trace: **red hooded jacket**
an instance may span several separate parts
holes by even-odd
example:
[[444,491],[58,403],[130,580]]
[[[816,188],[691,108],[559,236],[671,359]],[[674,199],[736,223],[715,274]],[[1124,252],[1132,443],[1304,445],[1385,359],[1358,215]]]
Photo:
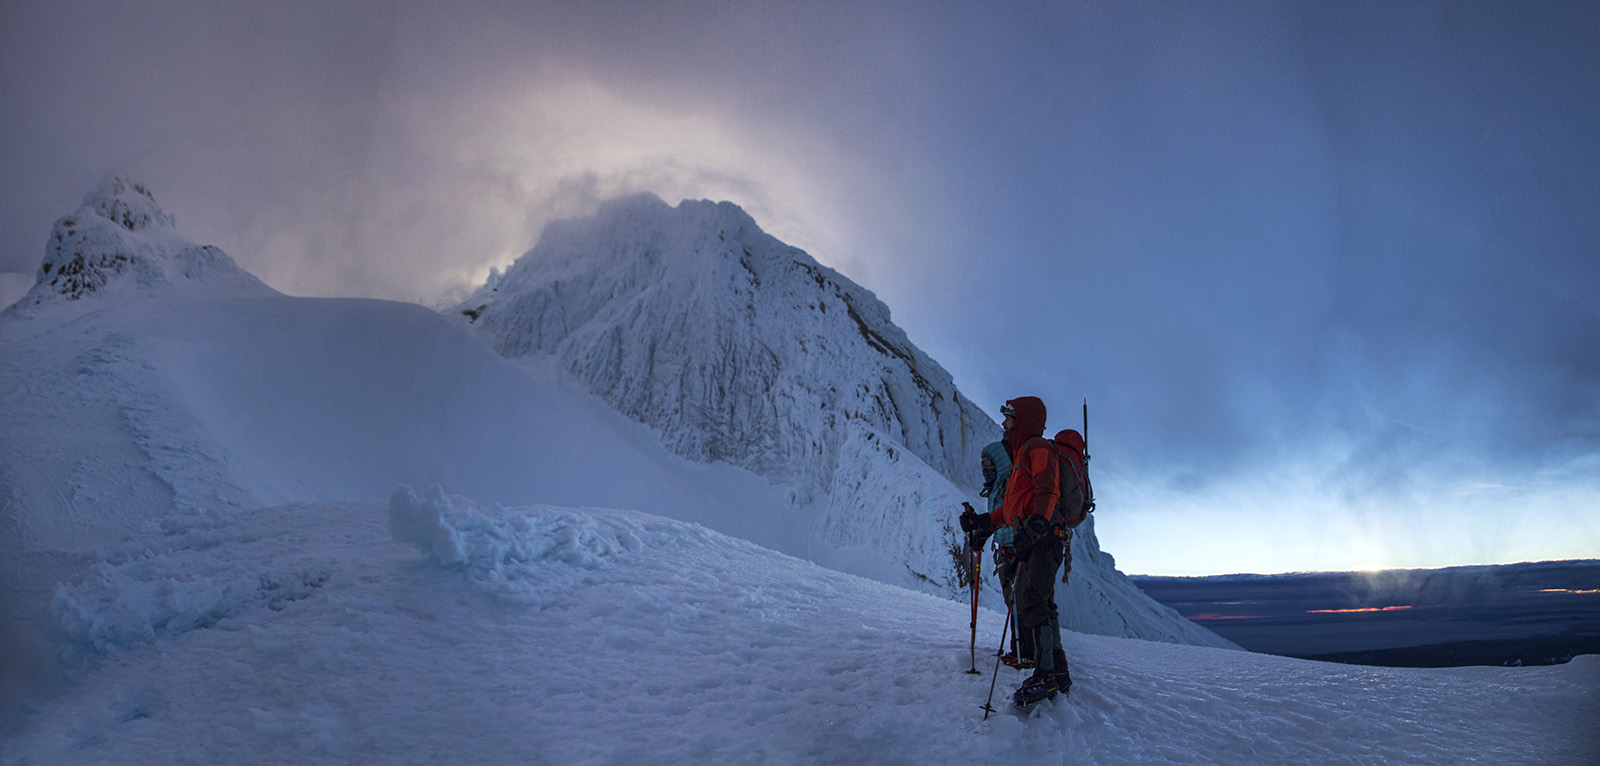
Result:
[[994,527],[1018,524],[1029,515],[1040,514],[1050,521],[1060,494],[1056,448],[1043,436],[1046,419],[1046,407],[1037,397],[1022,397],[1006,402],[1013,410],[1013,428],[1006,434],[1006,447],[1012,458],[1013,468],[1001,506],[989,516]]

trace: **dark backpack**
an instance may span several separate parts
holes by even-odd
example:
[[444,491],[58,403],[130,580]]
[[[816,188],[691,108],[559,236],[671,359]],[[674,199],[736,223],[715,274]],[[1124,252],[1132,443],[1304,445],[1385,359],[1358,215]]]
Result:
[[1082,436],[1075,430],[1068,429],[1057,433],[1051,443],[1057,452],[1060,496],[1053,515],[1069,528],[1075,527],[1082,523],[1095,506],[1092,487],[1087,471],[1088,456]]

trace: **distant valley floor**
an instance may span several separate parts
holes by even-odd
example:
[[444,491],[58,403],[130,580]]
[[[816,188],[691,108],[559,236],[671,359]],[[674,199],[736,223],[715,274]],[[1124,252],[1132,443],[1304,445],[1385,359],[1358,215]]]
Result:
[[1146,593],[1188,618],[1252,651],[1326,661],[1398,667],[1444,667],[1470,665],[1545,665],[1565,662],[1580,654],[1600,654],[1600,560],[1587,560],[1421,570],[1196,577],[1131,577]]

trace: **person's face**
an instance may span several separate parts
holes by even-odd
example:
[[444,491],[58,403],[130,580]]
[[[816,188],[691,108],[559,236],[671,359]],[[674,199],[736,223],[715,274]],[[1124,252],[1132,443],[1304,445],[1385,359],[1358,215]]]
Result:
[[1003,419],[1002,424],[1003,429],[1007,431],[1013,430],[1014,422],[1014,417],[1010,415],[1006,415]]

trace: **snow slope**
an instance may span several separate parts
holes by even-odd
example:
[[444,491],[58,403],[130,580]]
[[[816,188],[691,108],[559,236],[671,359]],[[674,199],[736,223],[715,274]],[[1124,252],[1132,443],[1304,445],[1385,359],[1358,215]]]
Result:
[[[782,506],[780,492],[738,468],[693,463],[664,451],[652,435],[566,383],[564,377],[508,364],[425,308],[390,301],[293,299],[269,290],[213,249],[208,270],[184,270],[196,247],[158,224],[129,230],[121,222],[170,221],[138,185],[112,181],[89,195],[83,208],[58,223],[57,231],[93,232],[106,249],[51,247],[45,262],[99,264],[77,283],[94,289],[52,289],[63,269],[53,265],[24,300],[0,314],[0,588],[0,704],[14,702],[51,650],[34,626],[55,584],[81,577],[101,550],[169,515],[200,516],[295,501],[384,497],[398,482],[439,483],[487,500],[653,508],[686,520],[715,522],[726,531],[769,544],[798,534],[763,519],[757,508]],[[120,211],[142,207],[151,215],[125,218]],[[595,470],[602,454],[608,471]]]
[[642,194],[607,203],[594,218],[548,225],[535,248],[450,313],[471,323],[493,349],[510,358],[552,358],[619,412],[652,428],[669,449],[697,461],[723,461],[768,477],[790,493],[793,514],[815,527],[826,547],[864,551],[864,557],[903,565],[901,580],[945,584],[953,574],[943,527],[964,500],[977,495],[971,479],[953,484],[948,477],[976,476],[980,447],[999,437],[999,429],[954,387],[950,375],[908,341],[876,297],[805,254],[763,233],[751,218],[731,203],[685,202],[674,210],[653,195]]
[[[617,416],[547,357],[505,362],[421,307],[384,301],[290,298],[263,286],[220,251],[183,240],[146,188],[115,178],[87,195],[81,209],[57,223],[34,289],[0,318],[1,389],[7,426],[0,436],[0,490],[9,534],[0,542],[4,630],[12,642],[28,642],[30,616],[48,587],[80,571],[92,552],[172,510],[194,514],[288,502],[383,496],[395,483],[436,483],[487,501],[653,508],[843,570],[908,585],[938,584],[950,574],[944,526],[961,500],[973,497],[887,433],[925,433],[921,445],[979,441],[976,422],[994,426],[952,388],[948,375],[908,344],[870,294],[816,265],[795,268],[832,286],[833,316],[874,316],[867,334],[851,320],[834,331],[901,344],[902,354],[883,356],[871,345],[826,356],[800,354],[806,374],[779,366],[786,385],[818,388],[840,369],[879,379],[879,393],[933,386],[939,401],[959,402],[961,438],[942,436],[937,406],[923,412],[903,390],[894,409],[918,428],[862,421],[859,402],[842,404],[809,392],[818,409],[852,413],[834,420],[804,420],[788,407],[784,429],[834,467],[819,501],[795,506],[795,483],[778,483],[725,462],[699,462],[668,453],[652,432]],[[1148,598],[1114,569],[1086,526],[1077,546],[1075,585],[1059,589],[1067,628],[1107,634],[1226,646],[1225,642]],[[717,222],[798,264],[809,258],[760,234],[737,207],[701,206]],[[670,210],[653,198],[635,198],[613,208],[655,215]],[[832,345],[821,326],[796,342],[814,350]],[[661,358],[702,359],[694,348],[661,347]],[[691,327],[717,324],[701,316],[671,337],[694,344]],[[927,371],[913,375],[892,366],[909,358]],[[743,412],[763,406],[748,395],[730,405]],[[761,265],[770,286],[784,267]],[[706,220],[689,219],[687,231],[706,231]],[[671,282],[664,274],[650,274],[651,285]],[[682,265],[671,273],[704,273]]]
[[545,229],[536,248],[471,296],[461,306],[499,352],[512,358],[537,353],[559,356],[568,369],[627,416],[656,427],[670,448],[698,460],[731,462],[765,475],[794,480],[797,493],[823,494],[837,481],[839,430],[853,426],[883,433],[943,476],[974,475],[981,446],[1000,437],[998,427],[958,391],[948,373],[909,342],[889,320],[889,309],[870,293],[802,252],[767,235],[735,204],[686,201],[674,209],[647,193],[608,202],[593,219],[557,222]]
[[[220,251],[184,240],[145,188],[114,178],[87,195],[81,209],[57,222],[34,288],[0,317],[0,632],[0,707],[8,707],[43,682],[52,646],[39,635],[38,618],[56,584],[81,578],[102,550],[170,515],[199,516],[285,503],[383,497],[398,483],[439,484],[487,501],[651,509],[790,553],[891,580],[908,578],[877,555],[855,560],[819,539],[814,518],[793,513],[784,488],[732,464],[695,462],[665,450],[653,432],[615,413],[554,365],[533,360],[508,363],[426,308],[384,301],[291,298],[266,288]],[[919,460],[887,465],[899,452],[866,440],[856,465],[874,465],[875,484],[861,486],[895,504],[932,490],[952,506],[951,489]],[[890,518],[877,534],[921,541],[912,518]],[[1173,612],[1134,618],[1154,637],[1162,624],[1190,626]],[[1121,612],[1093,618],[1121,623]]]
[[[1596,716],[1596,666],[1586,658],[1553,670],[1378,671],[1075,633],[1065,637],[1078,681],[1072,696],[1029,719],[976,720],[985,680],[963,674],[968,662],[966,605],[827,569],[789,555],[817,540],[786,489],[738,466],[693,461],[665,450],[655,432],[614,412],[557,366],[505,360],[427,309],[382,301],[290,299],[263,287],[215,250],[201,257],[137,185],[111,183],[61,226],[96,233],[113,251],[59,247],[82,280],[40,288],[0,316],[0,674],[0,763],[259,762],[961,762],[984,756],[1082,762],[1458,762],[1473,754],[1507,762],[1582,763],[1594,740],[1574,724]],[[906,493],[883,464],[869,470],[883,493]],[[981,636],[997,642],[1003,616],[983,609]],[[1063,594],[1094,593],[1082,570]],[[1162,617],[1116,612],[1147,629]]]
[[[388,501],[287,505],[163,525],[110,552],[86,581],[58,590],[52,610],[79,679],[0,748],[5,763],[696,763],[1457,764],[1591,764],[1600,704],[1600,657],[1537,669],[1399,670],[1316,663],[1225,650],[1076,634],[1065,636],[1076,679],[1070,698],[1040,705],[1029,717],[1006,711],[981,720],[991,676],[968,676],[967,611],[962,604],[821,568],[694,525],[644,513],[553,507],[492,508],[438,492],[401,488]],[[1001,615],[985,609],[980,630],[987,643],[999,636]],[[999,698],[1020,675],[1001,667]]]
[[[813,532],[805,547],[778,547],[832,567],[914,587],[956,590],[950,548],[954,516],[963,500],[976,501],[980,449],[1001,436],[999,427],[956,388],[950,374],[909,341],[874,294],[762,231],[744,211],[729,202],[686,201],[674,208],[648,193],[609,202],[592,218],[551,224],[535,247],[450,312],[508,358],[556,363],[623,414],[650,427],[670,449],[693,460],[733,464],[767,477],[789,493],[788,515]],[[1080,631],[1215,646],[1233,646],[1147,597],[1115,569],[1113,557],[1101,551],[1091,522],[1079,530],[1074,546],[1075,586],[1059,588],[1064,626]]]

